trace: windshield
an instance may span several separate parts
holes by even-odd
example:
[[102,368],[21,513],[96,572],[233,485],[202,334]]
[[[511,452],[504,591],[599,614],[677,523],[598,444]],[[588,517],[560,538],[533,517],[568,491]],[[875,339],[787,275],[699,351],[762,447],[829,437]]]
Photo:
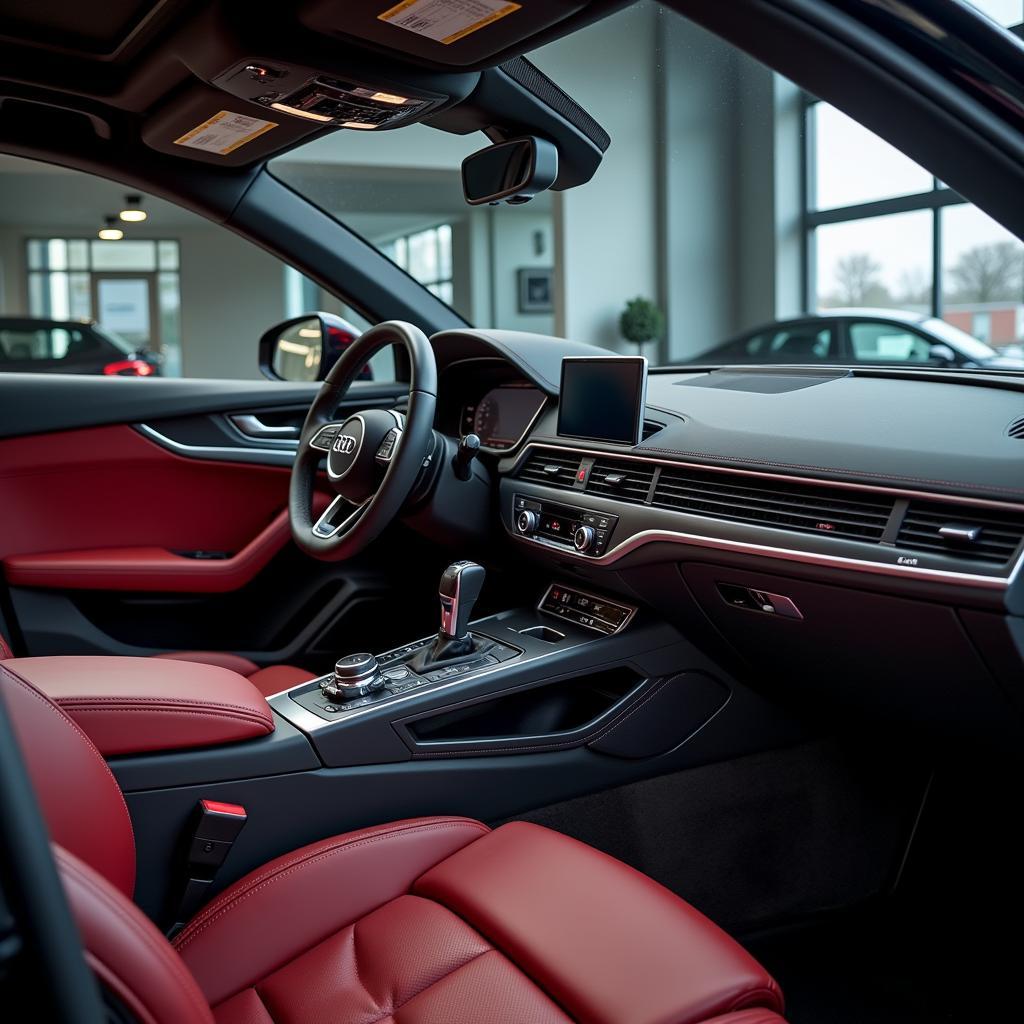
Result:
[[[586,109],[610,134],[612,142],[592,181],[573,189],[542,193],[524,206],[466,206],[458,172],[463,158],[487,144],[482,135],[456,136],[422,126],[383,132],[337,131],[273,161],[272,172],[367,240],[476,326],[555,334],[670,366],[695,362],[900,363],[964,367],[1002,356],[1000,366],[1024,365],[1024,243],[921,166],[853,120],[681,16],[651,3],[640,3],[527,55],[537,66]],[[842,308],[844,317],[906,316],[908,333],[871,326],[839,331],[827,314]],[[1021,2],[980,2],[976,5],[1007,26],[1024,21]],[[765,324],[801,319],[802,329],[765,332]]]

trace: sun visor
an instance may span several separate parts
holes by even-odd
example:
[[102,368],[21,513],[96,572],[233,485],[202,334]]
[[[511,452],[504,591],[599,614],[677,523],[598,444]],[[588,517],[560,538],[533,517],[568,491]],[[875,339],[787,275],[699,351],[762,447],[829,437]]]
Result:
[[585,0],[404,0],[313,0],[299,7],[297,14],[302,23],[316,32],[366,43],[419,60],[442,66],[467,67],[480,64],[587,7]]

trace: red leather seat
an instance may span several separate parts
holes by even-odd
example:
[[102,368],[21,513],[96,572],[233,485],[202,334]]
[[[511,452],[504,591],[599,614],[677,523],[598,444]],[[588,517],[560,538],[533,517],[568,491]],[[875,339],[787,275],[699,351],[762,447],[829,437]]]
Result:
[[774,981],[741,947],[689,905],[636,871],[561,834],[523,822],[494,829],[462,817],[419,818],[361,830],[316,843],[270,862],[221,893],[169,944],[130,901],[135,869],[131,825],[122,796],[101,756],[63,711],[1,663],[0,684],[56,847],[58,865],[91,966],[107,988],[139,1019],[151,1024],[313,1024],[568,1024],[781,1024],[782,997]]
[[[229,669],[247,677],[265,697],[316,678],[314,674],[303,669],[287,665],[277,665],[262,668],[249,659],[232,653],[211,651],[182,651],[159,654],[154,657],[206,664]],[[0,660],[12,658],[13,653],[6,639],[0,633]]]

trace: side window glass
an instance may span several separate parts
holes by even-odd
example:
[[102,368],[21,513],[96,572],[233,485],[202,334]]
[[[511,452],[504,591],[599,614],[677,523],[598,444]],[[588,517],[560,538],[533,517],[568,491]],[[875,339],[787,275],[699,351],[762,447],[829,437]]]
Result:
[[849,329],[852,352],[856,361],[879,362],[923,363],[929,360],[930,347],[927,341],[915,333],[895,325],[880,323],[863,322],[851,324]]
[[[203,217],[147,194],[124,195],[122,188],[96,176],[9,156],[0,168],[0,195],[30,196],[34,207],[50,211],[48,223],[76,225],[76,230],[39,231],[31,220],[9,222],[0,261],[0,370],[204,378],[260,379],[259,340],[272,326],[308,313],[325,312],[342,319],[346,336],[358,337],[369,325],[353,308],[255,245]],[[386,382],[395,380],[393,352],[387,349],[375,357],[364,377]],[[432,283],[443,292],[445,259],[439,259]],[[439,235],[435,249],[443,257],[447,240]],[[415,259],[424,262],[419,241]]]
[[765,358],[770,361],[801,363],[818,361],[830,358],[832,333],[830,328],[816,329],[811,326],[798,326],[790,329],[775,332],[765,352]]

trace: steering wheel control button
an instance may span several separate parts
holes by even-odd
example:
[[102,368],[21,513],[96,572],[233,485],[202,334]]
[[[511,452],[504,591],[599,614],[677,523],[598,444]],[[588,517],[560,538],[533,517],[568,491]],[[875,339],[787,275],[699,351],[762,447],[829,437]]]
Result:
[[386,465],[392,460],[397,445],[401,436],[401,430],[397,427],[393,427],[385,436],[376,451],[375,458],[378,463]]
[[341,424],[328,424],[320,428],[309,443],[311,447],[326,452],[330,451],[336,438],[341,429]]

